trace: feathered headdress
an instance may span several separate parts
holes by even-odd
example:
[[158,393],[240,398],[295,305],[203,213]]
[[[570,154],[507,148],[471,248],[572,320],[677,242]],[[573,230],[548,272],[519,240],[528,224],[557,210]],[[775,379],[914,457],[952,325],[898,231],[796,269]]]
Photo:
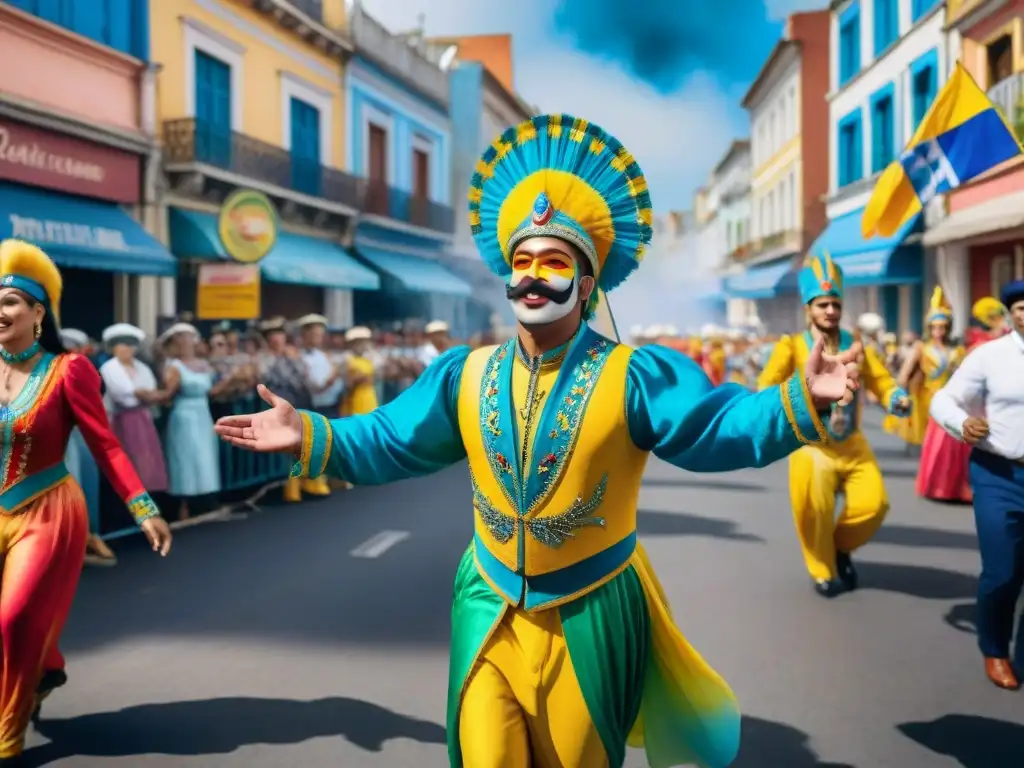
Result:
[[[606,292],[621,284],[638,265],[653,234],[651,201],[644,175],[632,155],[614,137],[585,120],[562,114],[538,116],[507,130],[487,149],[477,164],[469,192],[469,220],[476,243],[487,265],[503,279],[511,275],[510,257],[521,241],[534,236],[557,237],[576,246],[588,260],[600,290]],[[591,300],[591,311],[597,302],[597,290]]]
[[59,326],[59,310],[62,293],[62,277],[57,267],[44,251],[32,244],[20,240],[8,239],[0,242],[0,287],[14,288],[23,292],[43,304],[54,320],[55,324]]
[[943,322],[950,325],[952,321],[952,308],[947,299],[941,286],[936,285],[934,289],[929,305],[925,320],[925,325],[928,326],[936,322]]
[[984,297],[973,304],[972,311],[973,317],[986,328],[991,328],[999,318],[1005,318],[1008,314],[1007,308],[999,300],[994,297]]
[[798,276],[798,283],[802,301],[805,305],[818,298],[829,296],[842,300],[843,296],[843,272],[826,251],[823,255],[808,254],[803,267]]

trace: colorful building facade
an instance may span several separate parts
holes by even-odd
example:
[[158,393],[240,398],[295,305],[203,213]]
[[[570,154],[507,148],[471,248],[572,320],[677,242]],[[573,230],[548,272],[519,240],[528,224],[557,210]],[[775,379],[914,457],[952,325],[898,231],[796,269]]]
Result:
[[354,232],[354,251],[382,277],[382,290],[378,294],[356,296],[355,312],[364,322],[447,321],[457,335],[464,332],[465,303],[473,294],[471,286],[441,264],[441,256],[451,245],[455,228],[451,176],[452,135],[448,73],[452,57],[445,61],[418,33],[410,35],[393,34],[356,3],[349,10],[347,28],[355,49],[345,71],[347,143],[347,160],[354,174],[366,179],[366,198]]
[[922,213],[891,238],[862,239],[860,232],[861,217],[878,177],[908,142],[945,81],[952,64],[947,46],[944,3],[937,0],[847,0],[833,5],[831,16],[831,91],[829,98],[830,181],[827,202],[828,227],[811,248],[816,252],[829,252],[844,269],[846,278],[845,320],[853,324],[861,313],[870,311],[882,314],[889,330],[921,330],[924,291],[933,279],[926,274],[926,260],[920,237],[925,223]]
[[[998,295],[1001,286],[1013,279],[1024,279],[1024,158],[1019,157],[946,195],[945,217],[925,234],[925,243],[937,248],[938,275],[954,308],[958,326],[962,330],[972,303],[983,296]],[[960,36],[961,61],[967,70],[1001,110],[1015,130],[1019,139],[1024,140],[1024,0],[951,0],[948,4],[948,23],[952,31]]]
[[159,163],[155,108],[155,69],[151,64],[148,0],[116,0],[102,4],[56,3],[43,0],[18,0],[0,5],[0,45],[6,64],[0,72],[0,237],[19,237],[44,247],[62,268],[67,289],[62,304],[62,323],[97,336],[113,321],[130,321],[152,330],[158,308],[153,301],[157,277],[174,274],[176,265],[169,252],[147,230],[158,229],[151,212],[157,190],[154,171]]
[[379,289],[379,277],[350,254],[346,246],[364,203],[364,182],[346,170],[347,110],[342,64],[353,49],[345,31],[344,0],[250,3],[227,0],[151,0],[153,58],[162,65],[157,112],[164,145],[163,166],[168,191],[160,206],[167,239],[180,264],[177,283],[161,285],[160,305],[165,315],[195,310],[203,266],[229,260],[217,232],[217,215],[223,202],[237,190],[253,190],[268,196],[280,218],[277,240],[261,264],[261,316],[294,316],[321,311],[336,325],[352,325],[355,294]]
[[774,332],[791,332],[802,324],[802,311],[796,298],[794,273],[804,254],[826,223],[822,197],[827,190],[827,136],[819,128],[827,122],[828,65],[830,57],[830,28],[828,11],[792,14],[787,21],[785,32],[742,101],[751,118],[751,148],[753,168],[751,180],[751,245],[743,251],[742,272],[729,278],[725,289],[731,297],[756,302],[758,316]]

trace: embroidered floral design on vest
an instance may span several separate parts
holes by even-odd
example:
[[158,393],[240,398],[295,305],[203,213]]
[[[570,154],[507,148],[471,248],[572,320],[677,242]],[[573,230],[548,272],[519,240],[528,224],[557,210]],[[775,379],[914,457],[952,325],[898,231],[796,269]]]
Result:
[[525,514],[533,513],[546,501],[572,454],[579,435],[587,405],[604,366],[615,345],[602,337],[590,346],[573,372],[565,372],[571,377],[567,393],[563,395],[557,411],[554,416],[555,426],[544,435],[550,443],[542,446],[540,438],[534,455],[540,456],[535,468],[541,483]]
[[484,447],[488,461],[495,476],[499,480],[508,502],[513,508],[517,507],[518,482],[513,461],[498,450],[498,441],[504,435],[500,424],[502,391],[499,380],[502,363],[509,353],[510,342],[502,345],[495,350],[487,361],[481,383],[480,400],[480,424]]
[[505,544],[513,539],[519,522],[523,523],[525,529],[538,543],[553,549],[559,549],[569,538],[574,538],[577,530],[587,527],[604,527],[605,519],[595,515],[604,499],[608,478],[607,474],[602,477],[589,499],[578,496],[570,508],[558,515],[535,518],[527,518],[510,515],[496,508],[477,487],[473,479],[473,503],[485,526],[498,543]]

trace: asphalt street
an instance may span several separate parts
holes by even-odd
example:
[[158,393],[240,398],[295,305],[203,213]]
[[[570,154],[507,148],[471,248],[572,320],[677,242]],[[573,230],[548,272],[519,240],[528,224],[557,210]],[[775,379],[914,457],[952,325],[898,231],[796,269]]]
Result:
[[[43,721],[30,738],[30,765],[135,766],[422,768],[446,767],[444,716],[452,578],[472,530],[467,472],[463,465],[434,477],[381,488],[361,488],[294,507],[270,505],[245,520],[197,527],[179,532],[172,556],[162,561],[134,541],[121,543],[117,568],[86,570],[63,642],[71,681],[46,702]],[[912,492],[916,464],[894,440],[870,428],[893,502],[887,525],[857,559],[863,589],[829,603],[813,594],[799,557],[788,504],[785,461],[761,471],[695,476],[652,460],[641,494],[639,528],[685,634],[734,687],[746,714],[738,768],[1018,768],[1024,764],[1024,694],[998,691],[984,679],[975,645],[972,604],[979,564],[970,508],[921,502]],[[644,766],[643,755],[632,753],[628,766]]]

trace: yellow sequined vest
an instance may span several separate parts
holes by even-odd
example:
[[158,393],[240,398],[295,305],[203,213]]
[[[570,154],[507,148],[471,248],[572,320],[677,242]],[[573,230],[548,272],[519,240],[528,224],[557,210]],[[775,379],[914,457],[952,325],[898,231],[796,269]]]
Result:
[[[535,392],[512,393],[517,340],[471,353],[464,367],[459,397],[459,420],[473,482],[476,560],[478,569],[490,586],[511,604],[533,611],[557,606],[588,593],[624,570],[635,548],[637,501],[647,453],[633,445],[626,419],[627,367],[632,350],[584,328],[568,348],[552,389],[539,413],[527,419],[523,433],[532,446],[525,469],[515,410],[534,396]],[[536,387],[536,377],[531,369],[528,387]]]

